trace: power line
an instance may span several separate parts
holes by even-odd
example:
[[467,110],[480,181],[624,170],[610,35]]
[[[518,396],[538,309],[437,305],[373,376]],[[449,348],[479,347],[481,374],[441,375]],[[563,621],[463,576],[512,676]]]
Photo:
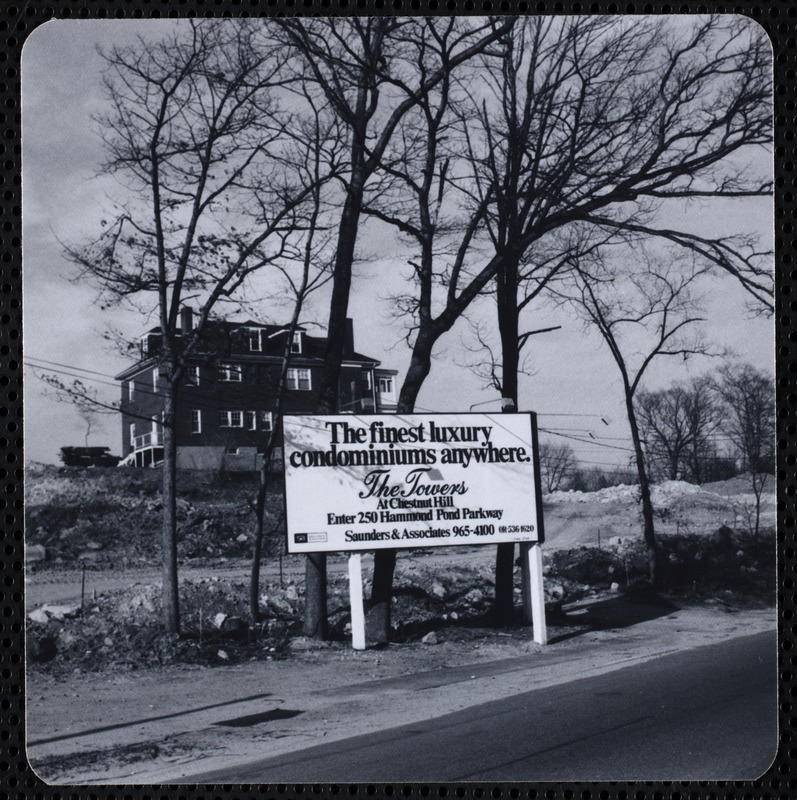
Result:
[[622,447],[616,445],[602,444],[596,441],[588,439],[584,439],[569,435],[555,432],[549,429],[542,429],[541,427],[540,431],[551,435],[599,447],[634,453],[635,452],[632,448]]

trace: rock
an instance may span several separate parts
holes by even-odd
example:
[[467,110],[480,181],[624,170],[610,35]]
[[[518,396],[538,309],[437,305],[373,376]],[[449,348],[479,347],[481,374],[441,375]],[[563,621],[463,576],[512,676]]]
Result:
[[473,605],[480,603],[484,600],[484,595],[480,590],[476,589],[472,589],[463,598],[468,604]]
[[46,604],[37,610],[46,615],[50,619],[54,619],[60,621],[64,619],[77,616],[80,611],[80,605],[52,605]]
[[226,651],[220,649],[220,650],[217,651],[217,657],[221,659],[222,660],[229,660],[229,657]]
[[217,629],[221,629],[222,626],[227,618],[228,615],[222,612],[220,612],[215,615],[213,619],[213,623]]
[[459,616],[457,612],[451,612],[450,617],[453,620],[458,620],[459,618]]
[[610,590],[615,592],[620,590],[619,589],[619,584],[615,582],[612,582],[610,586]]
[[446,594],[446,590],[444,586],[440,582],[435,580],[432,585],[431,590],[431,594],[439,598],[444,598]]
[[28,650],[31,661],[40,663],[47,662],[54,660],[57,654],[57,646],[55,638],[46,636],[36,640],[29,640],[29,645]]
[[423,644],[432,645],[438,644],[438,639],[436,634],[433,630],[422,637],[421,641]]
[[141,608],[150,613],[154,613],[155,609],[153,602],[147,594],[142,593],[133,597],[129,603],[129,609],[135,610]]
[[25,558],[27,563],[32,563],[47,560],[48,556],[47,548],[42,545],[28,545],[25,549]]
[[109,637],[105,637],[103,641],[106,647],[113,647],[113,640]]
[[49,616],[42,609],[38,609],[28,614],[28,619],[34,622],[42,624],[46,624],[49,620]]
[[236,537],[236,542],[240,543],[242,544],[248,542],[248,535],[243,533]]
[[545,584],[544,589],[545,595],[549,598],[555,601],[560,601],[564,598],[565,592],[563,585],[559,583],[549,582]]
[[289,584],[284,593],[286,599],[289,600],[294,601],[298,600],[298,592],[297,587],[293,584]]
[[286,599],[278,597],[271,597],[268,602],[270,607],[280,613],[287,615],[294,615],[294,608]]
[[239,617],[233,616],[229,616],[225,618],[220,626],[220,630],[226,635],[237,638],[243,638],[247,636],[249,629],[248,623]]

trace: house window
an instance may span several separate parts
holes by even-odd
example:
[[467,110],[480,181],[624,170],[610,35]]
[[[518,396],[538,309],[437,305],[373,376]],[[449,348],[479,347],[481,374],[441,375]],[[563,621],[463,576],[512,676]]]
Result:
[[246,330],[246,341],[247,341],[249,350],[253,352],[260,352],[262,349],[261,329],[250,329],[252,328]]
[[256,420],[257,416],[255,411],[244,411],[245,421],[245,426],[247,430],[256,430]]
[[240,365],[225,363],[219,366],[218,379],[223,382],[242,382],[242,370]]
[[267,432],[271,432],[273,429],[273,412],[267,411],[262,411],[260,414],[260,420],[261,430]]
[[365,370],[365,375],[366,389],[371,391],[372,387],[372,375],[370,370],[366,371]]
[[131,379],[128,383],[128,400],[133,403],[135,391],[135,379]]
[[152,377],[153,391],[156,392],[158,391],[158,381],[159,373],[158,368],[154,368],[152,373]]
[[302,353],[302,336],[301,332],[296,331],[298,332],[294,332],[291,344],[290,353]]
[[293,368],[288,370],[287,375],[287,388],[290,390],[309,390],[312,388],[311,383],[311,373],[309,369],[303,369]]
[[202,432],[201,415],[201,410],[195,409],[191,409],[191,434],[198,434]]
[[380,393],[385,394],[393,394],[393,378],[391,377],[383,376],[378,378],[378,389]]
[[129,425],[129,432],[130,446],[131,450],[135,450],[135,439],[136,433],[135,435],[136,426],[134,422]]
[[239,428],[243,427],[243,411],[219,411],[219,427]]
[[187,386],[197,387],[200,386],[200,367],[197,365],[192,365],[187,367],[186,368],[186,377],[185,382]]

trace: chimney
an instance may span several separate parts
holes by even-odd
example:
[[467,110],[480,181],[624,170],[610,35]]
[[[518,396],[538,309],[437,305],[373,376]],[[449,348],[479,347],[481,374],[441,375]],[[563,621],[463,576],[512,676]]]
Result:
[[188,306],[184,306],[181,310],[181,332],[184,336],[193,329],[193,313],[192,308]]
[[343,349],[344,355],[350,355],[354,353],[353,324],[352,318],[346,318],[345,324],[344,341],[344,347]]

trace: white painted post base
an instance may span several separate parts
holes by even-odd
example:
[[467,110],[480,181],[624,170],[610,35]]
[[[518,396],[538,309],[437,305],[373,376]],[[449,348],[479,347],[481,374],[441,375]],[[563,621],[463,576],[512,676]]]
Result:
[[534,641],[542,645],[547,645],[547,631],[545,613],[541,545],[537,543],[521,543],[522,591],[525,621],[532,623]]
[[365,625],[365,620],[363,600],[362,567],[360,553],[350,553],[348,562],[351,618],[352,640],[352,647],[356,650],[366,650]]

